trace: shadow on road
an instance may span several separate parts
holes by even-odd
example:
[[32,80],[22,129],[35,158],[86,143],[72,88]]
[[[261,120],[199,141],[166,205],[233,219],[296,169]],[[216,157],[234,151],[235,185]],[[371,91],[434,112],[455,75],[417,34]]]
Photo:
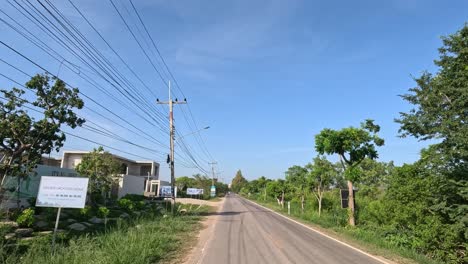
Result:
[[242,214],[247,213],[271,213],[270,211],[264,210],[254,210],[250,211],[233,211],[215,212],[209,212],[203,213],[200,215],[205,216],[210,216],[214,215],[225,216],[229,216]]

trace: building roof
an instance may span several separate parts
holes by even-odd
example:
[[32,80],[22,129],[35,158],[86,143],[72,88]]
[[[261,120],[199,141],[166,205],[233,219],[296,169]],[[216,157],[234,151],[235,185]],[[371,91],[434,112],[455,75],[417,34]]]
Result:
[[[151,160],[132,160],[109,152],[111,155],[119,159],[134,163],[154,163],[159,164],[158,162]],[[65,156],[65,154],[86,154],[92,152],[90,151],[89,151],[71,150],[67,150],[63,152],[63,156]]]

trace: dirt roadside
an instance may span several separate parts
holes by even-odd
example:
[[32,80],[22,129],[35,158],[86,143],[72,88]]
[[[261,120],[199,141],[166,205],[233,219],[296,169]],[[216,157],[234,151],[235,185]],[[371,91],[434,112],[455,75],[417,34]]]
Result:
[[215,208],[214,213],[207,216],[202,222],[203,228],[199,233],[197,238],[197,242],[195,246],[191,249],[189,253],[181,259],[181,263],[188,264],[198,264],[202,258],[204,253],[205,248],[208,243],[211,239],[213,235],[216,224],[219,217],[217,213],[221,211],[225,201],[225,197],[220,201],[213,202],[201,200],[192,199],[186,198],[188,199],[178,199],[177,203],[180,202],[186,204],[199,204],[211,206]]

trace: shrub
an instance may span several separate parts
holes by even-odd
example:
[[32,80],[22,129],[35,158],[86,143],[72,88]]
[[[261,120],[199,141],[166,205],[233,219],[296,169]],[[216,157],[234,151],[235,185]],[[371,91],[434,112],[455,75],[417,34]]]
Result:
[[91,206],[85,206],[84,208],[80,209],[80,214],[81,216],[86,218],[91,216],[91,208],[92,210]]
[[135,202],[143,201],[145,200],[145,196],[144,195],[132,194],[126,194],[126,195],[121,198],[121,199],[125,199]]
[[141,210],[144,209],[145,205],[145,202],[143,201],[139,201],[134,203],[135,207],[137,210]]
[[131,211],[134,210],[135,206],[135,204],[134,202],[130,200],[125,198],[122,198],[118,200],[118,203],[119,207],[127,211]]
[[102,207],[104,206],[100,207],[99,206],[98,212],[98,216],[101,217],[105,218],[109,215],[110,211],[107,207]]
[[18,217],[16,221],[19,226],[22,227],[30,227],[33,225],[34,221],[34,216],[35,212],[34,209],[30,208],[26,209],[25,209]]

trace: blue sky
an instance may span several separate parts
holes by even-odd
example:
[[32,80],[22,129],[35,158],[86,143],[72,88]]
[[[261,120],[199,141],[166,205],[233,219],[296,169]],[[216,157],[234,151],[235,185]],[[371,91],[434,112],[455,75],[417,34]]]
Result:
[[[264,175],[271,178],[282,177],[289,166],[308,163],[316,154],[314,150],[314,135],[325,127],[337,129],[349,126],[358,126],[365,118],[372,118],[382,127],[381,135],[386,141],[385,146],[379,149],[380,160],[387,161],[393,160],[398,164],[418,160],[420,149],[426,145],[410,138],[403,139],[397,138],[399,125],[393,122],[399,112],[409,110],[410,106],[397,96],[415,85],[411,77],[420,75],[423,70],[436,71],[432,61],[438,57],[437,48],[441,46],[440,36],[456,32],[467,20],[468,1],[452,1],[395,0],[387,1],[200,1],[134,0],[135,5],[189,102],[190,108],[199,127],[208,126],[212,127],[200,133],[211,155],[218,163],[218,169],[225,181],[230,180],[239,168],[249,180]],[[66,1],[52,1],[67,17],[137,87],[145,99],[153,103],[157,97],[167,100],[167,90],[108,1],[75,0],[74,2],[131,67],[152,90],[148,93]],[[75,73],[53,60],[0,21],[0,39],[29,56],[87,94],[92,96],[115,113],[165,143],[169,140],[162,128],[148,123],[126,107],[112,101],[85,82]],[[164,162],[164,154],[156,155],[135,147],[79,129],[72,133],[145,157],[161,161],[161,178],[168,179],[167,166]],[[31,30],[41,39],[70,61],[85,67],[71,54],[67,52],[3,0],[0,8]],[[167,153],[167,149],[150,143],[142,137],[132,134],[85,109],[80,113],[136,143]],[[209,155],[205,153],[193,134],[184,138],[195,158],[204,169],[208,170]],[[1,45],[0,57],[32,74],[40,71]],[[189,117],[187,106],[179,105],[175,111],[177,129],[182,136],[195,129],[187,125],[182,110]],[[96,145],[70,137],[64,149],[90,149]],[[0,62],[0,71],[24,83],[28,78]],[[197,169],[190,168],[189,160],[176,168],[176,176],[198,173]],[[132,11],[128,0],[113,0],[127,18],[126,8]],[[0,76],[0,88],[12,87],[11,82]],[[117,95],[113,88],[95,76],[96,80]],[[84,100],[90,108],[105,113],[92,103]],[[156,52],[146,45],[149,55],[156,58]],[[113,151],[129,158],[140,158]],[[158,111],[165,114],[162,106],[157,106]],[[0,18],[8,20],[3,13]],[[169,126],[161,121],[161,126]]]

